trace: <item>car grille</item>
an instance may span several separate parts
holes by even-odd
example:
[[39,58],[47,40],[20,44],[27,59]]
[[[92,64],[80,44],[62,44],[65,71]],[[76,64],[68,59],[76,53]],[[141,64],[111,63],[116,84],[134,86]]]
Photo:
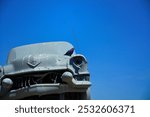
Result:
[[13,85],[11,89],[12,90],[21,88],[26,87],[30,87],[31,85],[38,84],[50,84],[63,83],[61,77],[63,72],[49,72],[47,73],[39,73],[29,74],[17,76],[11,77],[12,82],[13,80]]

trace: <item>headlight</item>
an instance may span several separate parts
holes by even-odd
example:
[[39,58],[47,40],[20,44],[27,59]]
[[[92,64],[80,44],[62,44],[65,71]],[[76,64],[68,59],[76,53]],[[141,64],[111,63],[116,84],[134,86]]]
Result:
[[0,79],[2,77],[3,73],[3,69],[0,65]]
[[73,66],[80,69],[82,66],[83,65],[87,63],[87,62],[84,56],[82,55],[75,55],[77,56],[73,56],[70,61]]

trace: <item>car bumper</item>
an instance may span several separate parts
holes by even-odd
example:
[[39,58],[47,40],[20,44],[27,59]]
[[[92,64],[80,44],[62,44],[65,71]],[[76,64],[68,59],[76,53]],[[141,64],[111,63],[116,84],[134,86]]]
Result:
[[61,94],[69,92],[85,92],[91,85],[92,84],[88,81],[73,81],[72,83],[68,84],[58,84],[60,83],[56,84],[39,84],[31,85],[30,87],[26,87],[15,90],[13,90],[9,91],[6,95],[0,98],[1,99],[21,99],[32,96],[40,96],[54,94]]

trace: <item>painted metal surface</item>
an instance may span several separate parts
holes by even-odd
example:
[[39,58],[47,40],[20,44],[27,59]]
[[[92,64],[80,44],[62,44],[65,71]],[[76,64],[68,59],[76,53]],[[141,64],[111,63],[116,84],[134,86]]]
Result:
[[[74,48],[70,43],[66,42],[46,42],[48,43],[43,43],[33,44],[17,47],[12,49],[9,54],[8,57],[7,64],[4,66],[0,66],[0,99],[32,99],[36,97],[39,99],[44,96],[46,96],[46,99],[86,99],[90,99],[90,94],[89,89],[91,85],[90,79],[90,75],[88,71],[87,62],[86,58],[82,55],[78,54],[76,54]],[[51,95],[56,95],[58,96],[57,98],[56,97]],[[50,97],[55,97],[53,98]]]

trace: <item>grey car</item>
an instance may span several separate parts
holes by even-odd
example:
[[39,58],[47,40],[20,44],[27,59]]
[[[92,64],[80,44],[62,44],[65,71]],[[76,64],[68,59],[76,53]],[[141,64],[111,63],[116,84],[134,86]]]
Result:
[[76,54],[74,48],[70,43],[66,42],[47,42],[45,43],[41,43],[26,45],[14,48],[10,52],[8,56],[7,64],[4,66],[0,66],[0,99],[54,99],[71,100],[90,99],[90,88],[91,84],[90,79],[90,75],[88,71],[87,61],[85,57],[80,54]]

